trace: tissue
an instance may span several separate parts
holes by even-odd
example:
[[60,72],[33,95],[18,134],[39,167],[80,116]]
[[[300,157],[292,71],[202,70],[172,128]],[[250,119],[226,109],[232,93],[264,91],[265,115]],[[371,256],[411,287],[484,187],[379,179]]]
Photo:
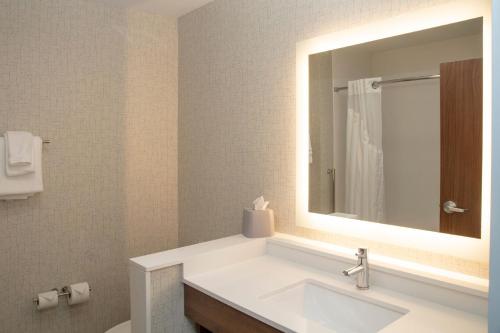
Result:
[[43,310],[56,307],[58,304],[58,291],[56,290],[52,290],[47,292],[39,293],[37,298],[38,300],[37,305],[37,309],[39,310]]
[[269,204],[269,201],[265,201],[263,196],[261,196],[257,198],[253,201],[253,209],[256,210],[265,210]]
[[70,293],[68,300],[68,304],[70,305],[74,305],[78,304],[83,303],[89,300],[90,296],[90,288],[88,283],[86,282],[83,282],[79,283],[73,284],[68,287],[68,290]]

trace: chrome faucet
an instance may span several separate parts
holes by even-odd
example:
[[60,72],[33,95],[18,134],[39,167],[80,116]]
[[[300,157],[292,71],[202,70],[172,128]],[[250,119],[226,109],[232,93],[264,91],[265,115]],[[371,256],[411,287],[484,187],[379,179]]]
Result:
[[358,258],[357,265],[351,268],[347,269],[342,272],[345,276],[352,276],[357,275],[357,281],[356,288],[364,290],[369,289],[369,270],[367,254],[367,248],[359,248],[356,254]]

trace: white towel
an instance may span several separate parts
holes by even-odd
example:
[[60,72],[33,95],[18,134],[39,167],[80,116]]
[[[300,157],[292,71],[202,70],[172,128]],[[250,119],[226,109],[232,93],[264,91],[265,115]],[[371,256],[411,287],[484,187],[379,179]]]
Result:
[[33,136],[31,133],[22,131],[8,131],[4,134],[6,149],[6,153],[8,160],[8,164],[12,166],[27,166],[32,165],[33,161]]
[[35,172],[21,176],[13,177],[9,177],[6,175],[5,168],[6,164],[4,160],[6,156],[5,153],[5,145],[4,138],[0,138],[0,200],[24,199],[35,194],[43,191],[42,168],[42,139],[38,137],[34,137],[33,143],[34,157],[33,163],[35,168]]
[[[7,176],[11,177],[20,176],[35,172],[35,163],[33,163],[26,165],[10,165],[10,163],[8,163],[8,159],[6,155],[5,162],[5,172]],[[35,158],[34,156],[35,154],[35,149],[32,149],[32,153],[33,157],[32,159],[34,162]],[[7,151],[7,144],[5,150]]]
[[20,194],[18,195],[12,195],[0,196],[0,200],[6,201],[11,200],[18,200],[27,199],[35,194]]

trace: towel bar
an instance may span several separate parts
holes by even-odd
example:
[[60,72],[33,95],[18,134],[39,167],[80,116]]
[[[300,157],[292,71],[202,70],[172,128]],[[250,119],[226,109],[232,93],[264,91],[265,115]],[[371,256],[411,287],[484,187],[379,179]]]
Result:
[[42,143],[45,144],[50,144],[51,142],[51,140],[49,139],[42,139]]

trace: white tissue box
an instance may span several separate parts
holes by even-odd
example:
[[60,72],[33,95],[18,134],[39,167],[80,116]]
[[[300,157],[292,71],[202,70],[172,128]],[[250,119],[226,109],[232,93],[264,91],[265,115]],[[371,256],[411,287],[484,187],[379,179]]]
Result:
[[243,213],[243,230],[242,232],[244,236],[251,238],[270,237],[274,235],[274,213],[272,209],[259,210],[255,210],[246,208]]

